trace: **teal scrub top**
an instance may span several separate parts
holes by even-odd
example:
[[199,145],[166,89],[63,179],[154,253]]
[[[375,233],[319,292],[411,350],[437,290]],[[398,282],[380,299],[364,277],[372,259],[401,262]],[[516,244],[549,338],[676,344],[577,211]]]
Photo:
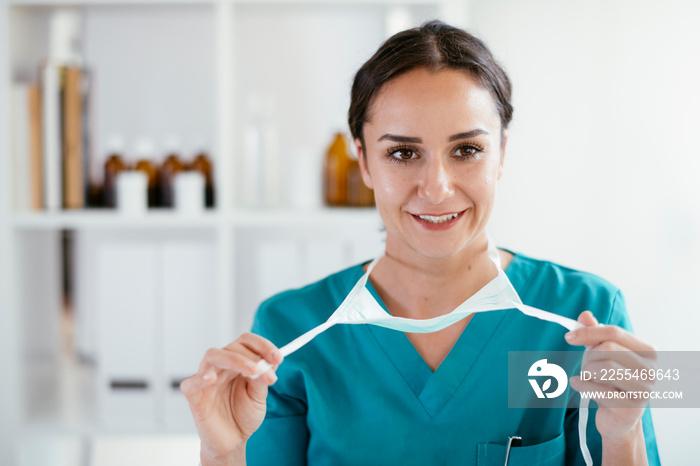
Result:
[[[508,409],[507,372],[508,351],[569,351],[573,348],[564,341],[564,327],[524,315],[515,309],[475,314],[443,362],[433,373],[404,333],[371,325],[335,325],[286,359],[277,370],[278,380],[269,390],[265,422],[246,444],[248,465],[495,465],[504,465],[508,436],[522,436],[522,446],[511,450],[509,465],[585,465],[579,447],[578,409]],[[591,310],[599,322],[631,329],[623,297],[618,289],[596,276],[516,253],[505,272],[524,303],[575,319],[585,310]],[[283,292],[264,302],[257,312],[252,330],[280,347],[327,320],[364,272],[359,264],[300,289]],[[591,402],[586,440],[595,464],[601,464],[601,438],[595,427],[595,402]],[[649,465],[660,464],[649,408],[642,418]],[[370,280],[368,289],[385,309]]]

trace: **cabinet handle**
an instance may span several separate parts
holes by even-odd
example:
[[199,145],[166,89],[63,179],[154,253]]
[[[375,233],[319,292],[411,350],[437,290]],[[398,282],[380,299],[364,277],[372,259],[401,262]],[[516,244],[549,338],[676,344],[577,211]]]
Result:
[[175,378],[171,380],[171,388],[174,390],[179,390],[181,382],[185,379],[183,378]]
[[110,388],[114,390],[147,390],[149,386],[148,382],[144,380],[134,379],[112,379],[110,382]]

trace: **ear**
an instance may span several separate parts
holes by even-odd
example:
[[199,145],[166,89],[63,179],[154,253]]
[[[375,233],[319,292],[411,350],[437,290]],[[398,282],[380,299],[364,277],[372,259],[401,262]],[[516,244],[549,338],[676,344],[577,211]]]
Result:
[[363,181],[366,186],[370,189],[374,189],[372,181],[367,165],[366,155],[364,152],[360,138],[354,140],[358,161],[360,168]]
[[504,163],[505,160],[506,146],[508,139],[508,135],[506,130],[503,130],[503,141],[501,149],[499,165],[498,172],[498,179],[500,180],[501,177],[503,173]]

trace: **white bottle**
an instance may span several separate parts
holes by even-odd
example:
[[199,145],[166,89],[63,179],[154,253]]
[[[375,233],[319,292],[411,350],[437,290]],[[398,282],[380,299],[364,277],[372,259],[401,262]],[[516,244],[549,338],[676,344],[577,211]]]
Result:
[[174,192],[174,207],[177,212],[188,214],[198,214],[204,212],[205,208],[205,179],[202,173],[197,171],[184,171],[176,174],[173,182]]
[[148,176],[142,171],[131,170],[121,172],[117,175],[116,184],[116,206],[118,211],[122,214],[140,216],[146,214],[148,207]]

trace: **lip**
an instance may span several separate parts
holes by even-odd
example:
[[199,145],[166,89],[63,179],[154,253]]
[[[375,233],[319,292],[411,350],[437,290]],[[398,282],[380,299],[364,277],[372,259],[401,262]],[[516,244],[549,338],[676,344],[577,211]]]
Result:
[[[411,214],[415,222],[423,228],[430,231],[442,231],[447,230],[455,226],[460,220],[462,218],[465,211],[458,212],[430,213]],[[455,218],[445,221],[441,223],[434,223],[420,218],[420,215],[426,216],[427,215],[431,216],[438,217],[451,214],[458,214]]]

